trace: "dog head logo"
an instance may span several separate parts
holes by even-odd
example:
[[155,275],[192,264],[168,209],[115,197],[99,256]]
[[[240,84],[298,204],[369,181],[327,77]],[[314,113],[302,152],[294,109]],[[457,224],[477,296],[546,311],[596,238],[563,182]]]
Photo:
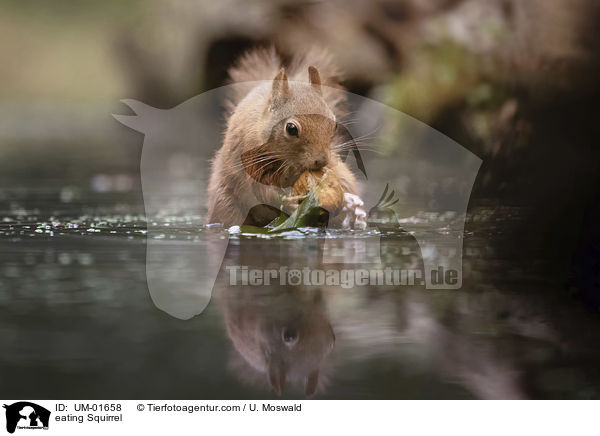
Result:
[[48,429],[50,416],[50,411],[34,403],[23,401],[21,402],[17,402],[10,405],[4,405],[6,417],[6,428],[9,433],[14,433],[17,428],[22,429]]
[[[341,144],[345,146],[336,150],[357,176],[360,193],[370,223],[384,233],[391,223],[412,234],[420,246],[424,267],[424,284],[427,289],[456,289],[462,287],[462,245],[465,216],[472,188],[481,163],[479,158],[440,132],[395,109],[373,100],[322,85],[323,92],[337,93],[348,104],[348,119],[335,120],[342,133],[332,141],[332,147]],[[156,306],[177,318],[188,319],[202,312],[208,303],[230,238],[230,231],[200,226],[208,208],[207,188],[211,170],[210,163],[223,140],[223,103],[236,86],[250,86],[245,83],[230,85],[200,94],[171,109],[157,109],[135,100],[121,100],[135,112],[135,115],[113,115],[121,123],[144,134],[141,162],[141,179],[148,226],[147,239],[147,282],[151,296]],[[277,183],[262,178],[266,171],[256,176],[244,152],[240,151],[229,163],[230,170],[245,172],[250,182],[238,196],[244,198],[244,215],[254,206],[265,205],[279,210],[282,190],[289,189],[289,183]],[[340,244],[357,244],[342,238],[326,240],[323,246],[324,263],[379,263],[380,233],[367,231],[361,239],[362,249],[353,251],[360,257],[340,256]],[[316,117],[324,130],[331,127],[325,120],[331,113],[308,106],[301,111],[271,120],[264,142],[268,142],[269,132],[294,136],[293,126],[281,123],[282,119]],[[166,238],[163,225],[153,225],[162,215],[198,226],[199,237],[187,240]],[[266,156],[250,163],[265,167],[274,163]]]

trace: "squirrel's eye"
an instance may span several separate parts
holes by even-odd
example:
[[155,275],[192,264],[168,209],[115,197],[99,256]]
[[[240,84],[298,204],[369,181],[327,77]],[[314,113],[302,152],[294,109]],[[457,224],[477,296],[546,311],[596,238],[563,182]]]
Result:
[[298,335],[299,337],[297,330],[294,328],[289,328],[287,327],[282,330],[282,338],[284,342],[285,343],[289,345],[294,345],[298,340]]
[[297,126],[293,123],[290,122],[286,124],[286,132],[288,135],[298,137],[298,130]]

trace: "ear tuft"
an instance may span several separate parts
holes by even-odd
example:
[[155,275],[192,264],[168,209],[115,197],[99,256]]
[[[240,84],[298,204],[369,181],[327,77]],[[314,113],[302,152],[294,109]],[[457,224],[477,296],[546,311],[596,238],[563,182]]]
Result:
[[318,368],[314,370],[307,376],[305,383],[305,395],[308,397],[312,396],[316,392],[318,384],[319,374],[319,370]]
[[281,396],[285,385],[286,375],[286,369],[283,363],[270,362],[268,370],[268,375],[269,383],[272,389],[277,396]]
[[273,81],[272,88],[272,98],[273,102],[277,101],[278,99],[285,98],[289,97],[290,93],[288,78],[284,68],[282,67],[276,76]]
[[308,68],[309,78],[310,83],[319,94],[321,94],[321,80],[320,75],[317,69],[313,66],[309,66]]

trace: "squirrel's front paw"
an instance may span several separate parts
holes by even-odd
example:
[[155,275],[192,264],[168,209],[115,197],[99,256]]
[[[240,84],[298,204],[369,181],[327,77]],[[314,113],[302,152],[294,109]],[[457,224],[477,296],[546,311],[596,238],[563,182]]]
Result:
[[364,209],[363,210],[364,203],[358,196],[350,193],[344,193],[344,205],[340,215],[343,217],[342,224],[343,229],[349,229],[364,230],[367,224],[366,219],[367,215]]

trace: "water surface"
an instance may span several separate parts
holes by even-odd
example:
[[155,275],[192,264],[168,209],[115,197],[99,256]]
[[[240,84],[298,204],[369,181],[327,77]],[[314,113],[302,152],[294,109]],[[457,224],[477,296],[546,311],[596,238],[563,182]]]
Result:
[[[155,237],[203,244],[201,217],[161,217],[147,221],[137,195],[100,196],[93,205],[60,200],[61,191],[6,192],[0,216],[0,326],[0,389],[5,397],[24,398],[264,398],[275,397],[283,367],[286,373],[281,388],[283,398],[305,398],[307,392],[314,398],[450,398],[598,398],[600,394],[600,357],[597,348],[598,321],[573,300],[540,258],[539,263],[518,264],[510,254],[515,244],[504,240],[513,223],[522,218],[520,209],[475,207],[470,210],[464,241],[464,277],[462,290],[430,291],[421,286],[307,287],[230,287],[223,269],[209,305],[201,315],[183,322],[157,309],[149,296],[145,275],[146,236],[150,226]],[[260,238],[238,235],[231,239],[224,263],[267,267],[283,257],[289,265],[319,265],[314,248],[329,235],[316,232],[308,237]],[[399,232],[385,235],[382,262],[421,268],[420,250],[411,235]],[[344,240],[364,235],[328,234]],[[282,336],[298,343],[290,348]],[[437,219],[425,213],[415,219]]]

